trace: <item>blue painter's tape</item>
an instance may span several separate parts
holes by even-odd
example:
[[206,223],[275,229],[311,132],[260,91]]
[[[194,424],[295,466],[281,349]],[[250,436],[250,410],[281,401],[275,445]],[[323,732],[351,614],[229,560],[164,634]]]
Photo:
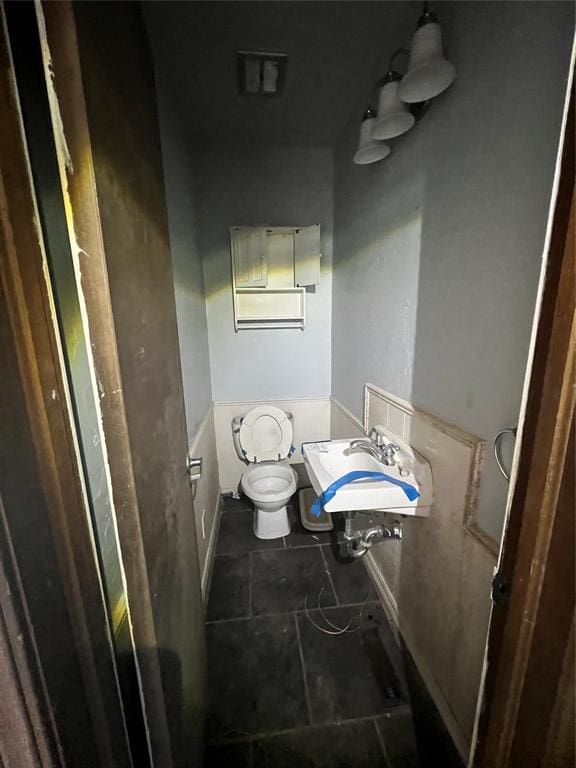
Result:
[[414,486],[401,480],[381,472],[367,471],[352,471],[343,476],[330,485],[314,502],[311,508],[312,513],[317,517],[321,515],[324,507],[335,495],[340,488],[361,479],[370,479],[378,481],[386,481],[396,485],[402,489],[409,500],[413,501],[419,497],[419,493]]

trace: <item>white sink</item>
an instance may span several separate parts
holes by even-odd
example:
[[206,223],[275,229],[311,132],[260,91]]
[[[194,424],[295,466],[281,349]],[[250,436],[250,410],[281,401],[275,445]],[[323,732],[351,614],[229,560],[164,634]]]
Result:
[[383,473],[414,487],[420,496],[411,501],[402,487],[385,480],[360,479],[343,486],[337,491],[333,498],[324,504],[324,509],[329,513],[341,511],[367,511],[376,510],[414,516],[428,516],[433,500],[433,484],[430,463],[404,442],[383,428],[377,427],[385,436],[387,441],[397,444],[400,448],[396,455],[396,465],[387,466],[365,451],[345,454],[353,439],[303,443],[302,452],[311,482],[318,496],[342,476],[354,471],[370,471]]

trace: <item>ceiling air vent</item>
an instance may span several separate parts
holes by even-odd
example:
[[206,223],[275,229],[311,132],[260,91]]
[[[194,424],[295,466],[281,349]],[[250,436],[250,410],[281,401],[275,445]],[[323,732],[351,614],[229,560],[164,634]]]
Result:
[[239,91],[241,95],[271,97],[280,95],[284,89],[287,58],[286,54],[249,51],[237,51]]

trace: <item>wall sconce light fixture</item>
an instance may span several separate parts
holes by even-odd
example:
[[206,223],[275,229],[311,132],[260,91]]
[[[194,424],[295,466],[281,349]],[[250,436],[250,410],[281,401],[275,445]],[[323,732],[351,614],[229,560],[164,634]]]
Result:
[[[390,69],[382,81],[379,97],[377,118],[374,124],[372,134],[373,138],[382,140],[395,138],[409,130],[415,124],[415,118],[406,102],[402,101],[399,96],[398,91],[401,76],[392,68],[393,60]],[[393,58],[404,49],[399,49]]]
[[360,165],[370,164],[385,158],[391,151],[389,146],[373,138],[373,127],[375,122],[376,114],[375,110],[369,108],[365,112],[362,119],[360,130],[358,147],[353,159],[354,163]]
[[448,88],[455,79],[455,67],[444,58],[442,43],[441,29],[435,14],[428,10],[428,6],[425,2],[423,13],[418,21],[417,29],[413,38],[408,69],[401,82],[399,89],[400,98],[407,103],[421,102],[434,98]]
[[[431,100],[449,87],[455,79],[455,67],[444,58],[440,26],[435,14],[428,10],[428,3],[424,1],[423,12],[419,20],[410,51],[404,48],[397,49],[391,57],[387,75],[376,84],[379,89],[377,114],[370,107],[363,116],[358,147],[353,159],[356,164],[372,163],[387,157],[392,149],[381,141],[396,138],[411,129],[427,112]],[[408,69],[403,76],[396,71],[395,62],[399,54],[409,57]]]

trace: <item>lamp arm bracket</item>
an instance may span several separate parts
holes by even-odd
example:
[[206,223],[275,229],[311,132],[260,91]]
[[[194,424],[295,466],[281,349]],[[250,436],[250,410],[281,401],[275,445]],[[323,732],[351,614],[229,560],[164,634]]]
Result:
[[395,70],[395,63],[397,58],[402,55],[409,58],[410,52],[407,48],[401,47],[396,49],[390,58],[388,68],[388,72],[391,72]]

